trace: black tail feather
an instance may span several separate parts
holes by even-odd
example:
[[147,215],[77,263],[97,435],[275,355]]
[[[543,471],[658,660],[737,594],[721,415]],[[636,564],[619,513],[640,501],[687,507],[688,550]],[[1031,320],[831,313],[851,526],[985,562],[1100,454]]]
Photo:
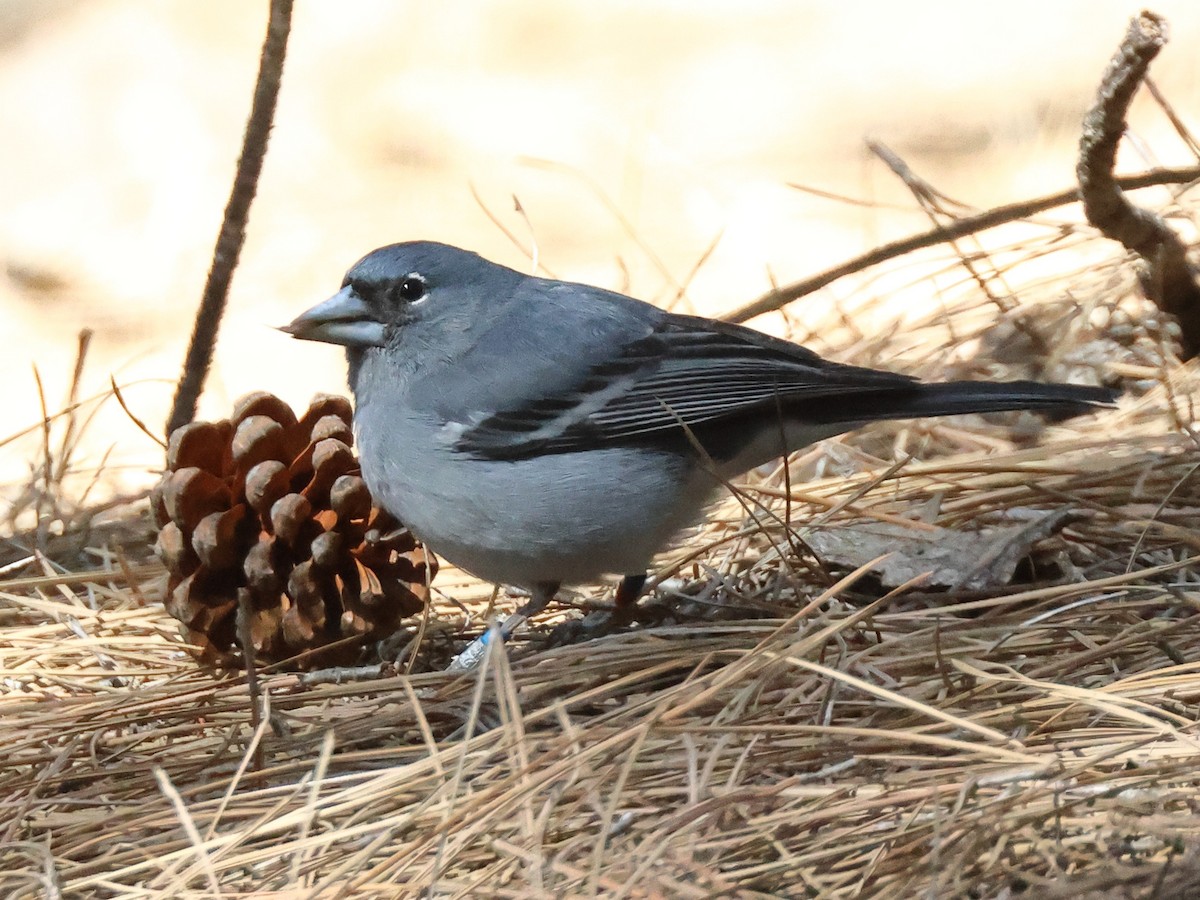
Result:
[[1104,387],[1023,381],[1003,382],[956,381],[942,383],[914,384],[911,390],[859,395],[847,394],[835,410],[838,420],[863,422],[892,419],[905,419],[952,415],[1027,410],[1042,412],[1058,420],[1113,406],[1120,393]]

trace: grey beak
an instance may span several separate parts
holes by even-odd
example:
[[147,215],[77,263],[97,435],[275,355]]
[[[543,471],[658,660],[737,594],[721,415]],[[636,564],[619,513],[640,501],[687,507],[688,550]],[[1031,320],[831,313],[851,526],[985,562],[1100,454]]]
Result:
[[385,326],[378,319],[368,305],[347,285],[332,297],[306,311],[280,330],[299,339],[319,341],[351,347],[383,347],[385,342]]

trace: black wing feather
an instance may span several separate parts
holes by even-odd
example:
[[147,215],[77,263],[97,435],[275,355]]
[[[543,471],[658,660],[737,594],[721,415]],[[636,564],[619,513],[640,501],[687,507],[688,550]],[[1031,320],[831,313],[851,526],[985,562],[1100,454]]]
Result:
[[682,436],[681,424],[693,429],[761,410],[782,408],[802,418],[805,401],[827,407],[829,398],[858,394],[910,393],[919,385],[909,376],[828,362],[801,346],[739,326],[674,315],[664,317],[648,336],[628,344],[620,354],[590,370],[572,390],[493,415],[466,431],[458,441],[458,450],[492,458],[514,458],[567,451],[609,443]]

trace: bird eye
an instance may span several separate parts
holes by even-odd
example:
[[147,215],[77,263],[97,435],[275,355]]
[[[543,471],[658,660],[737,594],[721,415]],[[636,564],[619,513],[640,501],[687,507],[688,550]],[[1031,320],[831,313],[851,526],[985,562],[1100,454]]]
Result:
[[420,275],[412,274],[403,278],[400,282],[397,291],[399,298],[406,302],[414,302],[420,300],[425,296],[427,288],[424,280]]

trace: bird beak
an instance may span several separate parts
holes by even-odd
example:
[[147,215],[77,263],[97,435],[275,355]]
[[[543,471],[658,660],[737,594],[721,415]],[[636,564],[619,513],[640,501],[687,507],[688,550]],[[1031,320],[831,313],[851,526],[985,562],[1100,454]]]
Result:
[[306,311],[280,330],[299,339],[319,341],[351,347],[383,347],[385,342],[385,326],[374,314],[371,309],[348,284],[332,297]]

